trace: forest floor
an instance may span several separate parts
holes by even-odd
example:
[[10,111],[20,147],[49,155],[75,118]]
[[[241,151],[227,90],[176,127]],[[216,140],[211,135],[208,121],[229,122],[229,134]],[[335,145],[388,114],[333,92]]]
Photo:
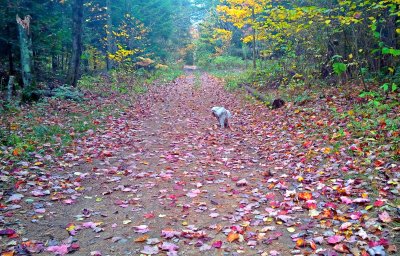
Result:
[[[198,77],[189,73],[169,84],[152,88],[136,102],[121,109],[117,116],[105,115],[94,122],[104,126],[88,130],[80,137],[76,137],[67,153],[59,156],[49,153],[29,161],[14,162],[4,157],[8,152],[2,152],[1,180],[11,185],[0,191],[0,243],[2,256],[39,254],[46,255],[154,255],[384,255],[399,255],[399,163],[384,156],[365,154],[364,144],[347,133],[333,133],[330,127],[342,125],[332,115],[330,107],[334,106],[346,113],[346,101],[339,98],[322,98],[301,106],[289,104],[275,111],[246,99],[241,92],[227,93],[220,81],[206,74]],[[213,106],[224,106],[232,112],[231,129],[220,129],[210,111]],[[71,110],[57,104],[58,121]],[[91,103],[98,108],[107,103],[104,99],[98,98]],[[375,146],[376,151],[385,150],[384,145]],[[331,146],[333,141],[342,143],[336,148]]]

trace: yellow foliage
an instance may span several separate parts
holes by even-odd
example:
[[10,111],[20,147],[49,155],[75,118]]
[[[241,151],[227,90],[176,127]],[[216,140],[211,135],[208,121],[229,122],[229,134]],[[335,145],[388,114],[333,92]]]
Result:
[[138,51],[134,49],[132,50],[124,49],[124,47],[120,45],[117,45],[118,49],[114,54],[110,53],[108,53],[108,57],[116,62],[120,63],[122,62],[132,60],[128,57],[133,55]]

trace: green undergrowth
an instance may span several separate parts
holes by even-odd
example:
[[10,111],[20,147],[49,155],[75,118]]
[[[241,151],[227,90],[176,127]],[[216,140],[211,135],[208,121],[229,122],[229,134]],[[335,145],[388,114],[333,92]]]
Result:
[[244,84],[247,80],[247,75],[246,71],[240,70],[211,70],[209,73],[215,77],[216,77],[223,80],[225,84],[225,88],[229,91],[233,91],[238,89],[243,82]]
[[[14,162],[22,161],[29,161],[35,159],[38,154],[42,156],[49,155],[59,156],[66,152],[73,143],[74,139],[83,135],[89,130],[95,131],[101,126],[101,122],[96,122],[109,115],[118,115],[120,111],[113,105],[104,104],[99,110],[92,101],[76,102],[72,102],[67,100],[53,99],[45,99],[31,105],[23,109],[17,109],[4,114],[1,119],[0,134],[0,160],[6,160]],[[129,103],[125,102],[120,102],[121,106]],[[59,107],[62,107],[61,114]]]
[[194,74],[194,81],[193,88],[196,90],[200,90],[201,88],[201,73],[198,71],[196,71],[192,74]]
[[36,159],[39,155],[43,156],[48,155],[60,156],[72,148],[74,139],[84,135],[90,130],[94,132],[102,127],[104,118],[111,115],[116,117],[132,105],[136,97],[147,92],[148,88],[151,84],[161,84],[170,82],[184,73],[177,68],[168,68],[170,69],[150,72],[143,70],[132,73],[122,70],[111,72],[107,75],[89,76],[83,76],[79,82],[77,90],[72,90],[68,87],[60,87],[56,89],[56,97],[44,98],[31,104],[25,105],[12,104],[9,108],[0,111],[0,162],[15,163],[21,161],[28,161]]
[[108,75],[88,76],[83,76],[79,82],[79,86],[80,88],[96,92],[106,96],[113,93],[120,93],[130,95],[138,95],[146,93],[149,85],[154,84],[164,84],[172,81],[183,74],[183,70],[178,67],[171,67],[167,69],[150,71],[143,69],[133,71],[124,69],[111,71]]

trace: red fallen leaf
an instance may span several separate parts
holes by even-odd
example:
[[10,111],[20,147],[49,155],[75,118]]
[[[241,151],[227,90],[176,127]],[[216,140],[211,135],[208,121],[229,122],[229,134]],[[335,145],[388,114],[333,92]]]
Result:
[[49,246],[46,250],[50,252],[52,252],[58,255],[64,255],[68,254],[69,246],[70,245],[64,244],[57,246]]
[[381,245],[385,247],[387,247],[389,245],[389,241],[386,239],[382,238],[378,241],[379,245]]
[[14,186],[17,190],[22,184],[26,183],[26,182],[22,180],[18,180],[15,184]]
[[0,236],[4,235],[11,236],[17,233],[16,232],[16,231],[12,229],[3,229],[5,230],[0,230]]
[[75,201],[71,199],[66,199],[62,201],[64,202],[62,203],[69,205],[73,204]]
[[335,244],[340,242],[344,240],[345,237],[343,236],[336,235],[329,237],[327,240],[327,242],[331,244]]
[[174,194],[172,194],[168,196],[169,199],[176,200],[177,198],[178,197]]
[[78,243],[72,243],[69,249],[69,252],[76,251],[80,249],[80,247]]
[[384,165],[385,161],[384,163],[382,160],[376,160],[374,163],[375,167],[379,167]]
[[354,144],[350,146],[349,149],[353,151],[357,151],[362,152],[362,151],[363,150],[356,145]]
[[299,192],[298,194],[298,198],[302,200],[306,200],[305,201],[312,199],[312,194],[309,192]]
[[337,207],[337,205],[331,202],[329,202],[325,204],[325,207],[332,208],[332,209],[336,209]]
[[269,193],[265,195],[265,198],[268,199],[272,199],[276,196],[275,195],[274,193]]
[[341,253],[347,253],[349,252],[348,248],[345,244],[341,243],[340,244],[336,244],[333,248],[335,250]]
[[384,205],[385,203],[385,202],[381,200],[378,200],[374,202],[374,206],[376,207],[380,207]]
[[153,218],[155,217],[154,213],[150,212],[152,213],[148,213],[144,214],[144,218],[148,219]]
[[313,142],[311,141],[307,141],[303,143],[303,147],[307,148],[311,146]]
[[220,240],[215,242],[212,244],[212,247],[217,248],[221,248],[222,246],[222,241]]
[[391,222],[392,220],[389,214],[385,211],[380,214],[379,215],[380,220],[385,223]]
[[171,229],[165,229],[167,230],[162,230],[162,236],[166,238],[168,238],[179,237],[182,233],[178,231],[175,231]]
[[311,210],[312,209],[316,209],[317,207],[316,203],[311,201],[312,202],[306,202],[305,206],[306,208]]
[[340,198],[342,202],[346,204],[350,204],[354,202],[349,198],[344,196],[341,196]]
[[362,217],[362,213],[360,212],[356,212],[352,214],[351,213],[350,218],[353,220],[357,220],[361,218]]

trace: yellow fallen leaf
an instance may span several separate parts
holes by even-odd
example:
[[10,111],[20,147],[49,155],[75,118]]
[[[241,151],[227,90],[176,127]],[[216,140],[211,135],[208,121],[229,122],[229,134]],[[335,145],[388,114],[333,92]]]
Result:
[[369,205],[365,207],[365,210],[369,210],[374,207],[373,206],[373,205]]
[[17,130],[18,128],[18,124],[13,123],[13,124],[10,125],[10,129],[13,130]]
[[287,231],[291,233],[295,232],[295,228],[291,227],[289,227],[288,229],[287,227]]
[[128,224],[132,222],[131,220],[124,220],[123,223],[124,225]]
[[75,230],[76,226],[72,224],[70,225],[66,228],[67,231],[71,231]]
[[331,148],[327,147],[323,149],[323,153],[325,154],[329,154],[331,152]]
[[267,217],[262,220],[265,222],[272,222],[273,220],[273,218],[271,217]]

